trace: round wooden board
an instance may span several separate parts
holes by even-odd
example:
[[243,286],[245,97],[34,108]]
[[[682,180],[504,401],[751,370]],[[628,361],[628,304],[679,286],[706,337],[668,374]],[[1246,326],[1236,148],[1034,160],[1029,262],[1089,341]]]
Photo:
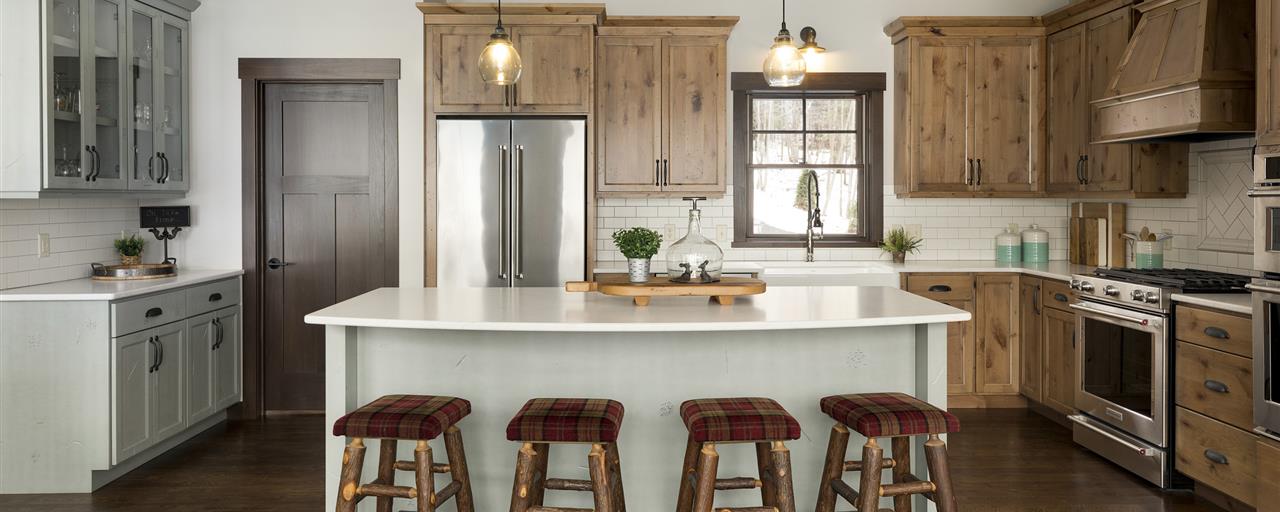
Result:
[[682,297],[699,296],[713,298],[722,305],[732,304],[734,297],[761,294],[766,291],[766,285],[764,281],[752,278],[732,277],[725,277],[719,282],[703,284],[682,283],[672,282],[668,277],[654,277],[645,283],[630,283],[625,277],[609,279],[586,283],[566,283],[566,291],[595,291],[609,296],[631,297],[637,305],[647,305],[651,297]]

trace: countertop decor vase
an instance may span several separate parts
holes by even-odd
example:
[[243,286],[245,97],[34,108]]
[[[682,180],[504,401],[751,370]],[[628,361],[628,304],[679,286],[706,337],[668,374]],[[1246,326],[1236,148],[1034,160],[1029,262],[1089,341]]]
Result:
[[1024,262],[1031,263],[1044,263],[1049,261],[1049,233],[1039,228],[1038,224],[1031,224],[1029,228],[1021,233],[1022,247],[1022,258]]
[[141,263],[140,257],[146,242],[135,233],[123,238],[115,239],[113,246],[120,255],[121,265],[137,265]]
[[617,230],[612,236],[615,245],[627,259],[628,265],[629,283],[645,283],[649,281],[650,271],[650,260],[657,253],[661,246],[662,236],[655,231],[641,227]]
[[700,200],[705,200],[705,197],[687,197],[683,199],[693,202],[689,214],[688,233],[669,248],[667,254],[667,271],[670,281],[680,283],[712,283],[720,281],[724,258],[724,252],[719,246],[700,233],[701,212],[696,203]]
[[650,258],[628,258],[628,268],[629,282],[634,283],[645,283],[649,281],[651,264]]
[[996,261],[1000,263],[1017,263],[1022,261],[1022,240],[1016,225],[1012,224],[1004,231],[996,236]]
[[903,227],[898,226],[889,230],[885,235],[879,246],[882,251],[891,255],[894,263],[900,264],[905,263],[907,253],[913,254],[918,253],[923,244],[923,239],[917,236],[910,235]]
[[121,265],[129,266],[134,265],[138,265],[142,262],[139,255],[125,255],[121,254],[120,259]]

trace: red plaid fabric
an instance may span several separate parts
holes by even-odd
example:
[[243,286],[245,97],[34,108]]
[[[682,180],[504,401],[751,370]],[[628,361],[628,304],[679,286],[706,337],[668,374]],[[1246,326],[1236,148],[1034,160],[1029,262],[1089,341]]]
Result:
[[428,440],[436,438],[446,429],[471,413],[471,406],[468,400],[445,396],[407,395],[388,395],[380,398],[338,419],[333,426],[333,435],[338,436],[419,440]]
[[506,432],[508,440],[527,442],[558,442],[609,443],[617,441],[624,413],[623,405],[619,402],[606,399],[556,398],[535,398],[527,402],[509,422]]
[[823,412],[866,437],[889,437],[958,432],[960,428],[959,420],[953,415],[916,398],[900,393],[867,393],[830,396],[821,399],[820,406]]
[[780,404],[769,398],[714,398],[689,400],[681,404],[681,417],[695,442],[748,442],[791,440],[799,439],[801,435],[800,425]]

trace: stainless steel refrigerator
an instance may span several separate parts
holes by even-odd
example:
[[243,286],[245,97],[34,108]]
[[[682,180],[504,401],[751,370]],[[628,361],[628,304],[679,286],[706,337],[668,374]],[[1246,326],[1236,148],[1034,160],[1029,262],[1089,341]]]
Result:
[[563,286],[565,281],[584,279],[586,247],[586,127],[583,119],[485,119],[445,119],[437,121],[437,282],[439,287],[508,287]]

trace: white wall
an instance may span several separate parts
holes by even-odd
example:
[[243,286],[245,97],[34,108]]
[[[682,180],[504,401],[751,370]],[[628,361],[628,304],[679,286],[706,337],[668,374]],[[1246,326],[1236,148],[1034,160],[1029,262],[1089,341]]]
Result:
[[[422,201],[423,107],[421,15],[411,0],[209,0],[193,15],[192,46],[193,83],[192,134],[193,180],[189,197],[180,203],[193,205],[193,226],[185,235],[178,257],[192,267],[236,267],[240,265],[240,97],[236,61],[242,57],[362,57],[399,58],[403,62],[400,89],[400,125],[401,283],[406,286],[421,285],[423,262]],[[1064,0],[901,0],[886,2],[865,0],[807,0],[788,3],[788,22],[794,33],[807,24],[817,28],[820,43],[828,49],[821,71],[892,71],[891,46],[882,29],[890,20],[903,15],[1037,15],[1068,3]],[[609,0],[606,9],[614,15],[736,15],[742,17],[728,44],[729,71],[758,71],[766,50],[779,25],[779,0]],[[886,137],[886,174],[892,167],[892,137]],[[885,133],[892,133],[892,116],[885,118]]]

